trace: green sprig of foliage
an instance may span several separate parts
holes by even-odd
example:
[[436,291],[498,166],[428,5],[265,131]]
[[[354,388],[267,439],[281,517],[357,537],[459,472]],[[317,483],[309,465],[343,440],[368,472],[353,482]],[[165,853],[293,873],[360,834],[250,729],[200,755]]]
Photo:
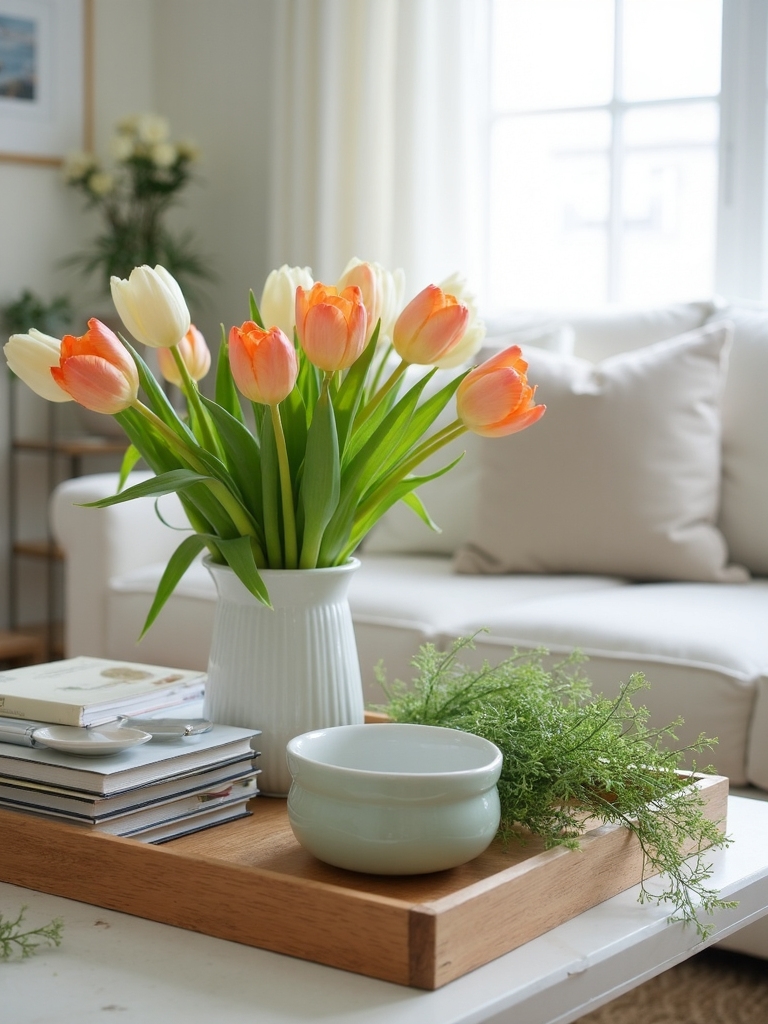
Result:
[[62,918],[55,918],[48,924],[35,929],[24,929],[24,917],[27,907],[23,905],[15,919],[5,919],[0,912],[0,961],[8,960],[14,957],[25,959],[31,956],[42,945],[58,947],[62,942],[63,922]]
[[661,893],[650,892],[642,881],[639,902],[670,903],[673,909],[671,919],[694,924],[703,939],[713,930],[698,917],[735,904],[720,900],[717,890],[706,886],[712,872],[704,851],[725,847],[731,842],[703,812],[704,800],[680,768],[685,755],[710,748],[716,741],[701,735],[693,745],[675,749],[680,719],[662,729],[649,729],[647,708],[634,706],[632,697],[647,685],[642,674],[633,675],[614,700],[594,693],[576,655],[547,671],[543,663],[544,651],[514,655],[495,667],[484,662],[480,671],[460,664],[459,653],[474,646],[473,638],[461,638],[446,654],[427,643],[413,661],[417,675],[410,687],[399,681],[389,686],[380,666],[377,675],[389,701],[379,708],[396,721],[454,728],[480,735],[497,745],[505,758],[498,786],[501,806],[500,837],[506,842],[523,842],[532,833],[542,838],[547,849],[560,845],[576,849],[587,820],[621,824],[635,834],[643,853],[643,874],[664,873],[666,883]]

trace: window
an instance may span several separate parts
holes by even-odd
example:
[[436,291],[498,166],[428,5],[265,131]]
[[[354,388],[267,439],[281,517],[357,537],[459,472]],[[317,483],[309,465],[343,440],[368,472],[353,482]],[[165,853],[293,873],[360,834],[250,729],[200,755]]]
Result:
[[487,305],[492,309],[525,306],[591,307],[614,302],[637,305],[710,296],[717,286],[719,186],[723,14],[721,0],[493,0],[490,21],[491,76],[487,250]]

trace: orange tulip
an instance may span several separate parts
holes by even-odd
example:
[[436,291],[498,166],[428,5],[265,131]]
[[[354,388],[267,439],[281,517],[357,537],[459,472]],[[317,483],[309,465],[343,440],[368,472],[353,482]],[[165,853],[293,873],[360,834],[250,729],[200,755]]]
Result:
[[316,283],[309,292],[298,286],[296,292],[296,327],[299,339],[308,358],[314,365],[327,372],[348,368],[355,362],[364,349],[367,341],[367,314],[360,288],[356,286],[345,287],[340,293],[335,288]]
[[138,394],[139,380],[136,365],[128,352],[113,332],[97,319],[93,318],[88,321],[88,331],[82,337],[66,336],[62,339],[60,365],[51,367],[51,373],[57,384],[77,402],[91,411],[111,415],[125,410],[135,402]]
[[431,365],[451,352],[461,341],[469,321],[469,311],[467,306],[434,285],[429,285],[407,304],[396,321],[393,333],[394,348],[405,362],[422,365]]
[[534,423],[543,416],[546,406],[534,404],[535,387],[528,386],[526,373],[528,365],[522,357],[520,347],[515,345],[499,353],[471,371],[461,382],[456,395],[458,415],[469,430],[482,436],[499,437],[521,431]]
[[239,390],[252,401],[266,405],[276,405],[287,397],[294,387],[298,373],[298,361],[294,346],[277,326],[265,331],[252,321],[246,321],[240,328],[232,327],[229,334],[229,353],[232,375]]
[[[208,373],[211,363],[211,356],[203,335],[195,326],[191,325],[187,333],[178,344],[178,351],[181,356],[192,379],[199,381]],[[181,377],[171,349],[167,348],[157,348],[157,354],[158,364],[163,377],[171,383],[181,386]]]

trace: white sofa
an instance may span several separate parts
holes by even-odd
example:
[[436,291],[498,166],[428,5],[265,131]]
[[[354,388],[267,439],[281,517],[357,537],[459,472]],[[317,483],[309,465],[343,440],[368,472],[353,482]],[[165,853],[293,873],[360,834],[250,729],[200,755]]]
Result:
[[[410,658],[427,639],[442,647],[481,628],[474,657],[498,660],[513,649],[547,648],[555,658],[578,647],[590,658],[585,670],[599,691],[611,693],[634,671],[645,672],[651,688],[642,697],[657,725],[683,716],[682,743],[703,732],[720,740],[708,759],[741,793],[768,797],[768,402],[768,310],[711,302],[593,315],[517,314],[493,325],[492,346],[520,340],[548,414],[529,431],[502,440],[461,439],[468,456],[453,472],[421,489],[422,498],[444,532],[433,535],[406,507],[391,510],[365,545],[350,595],[368,703],[382,701],[373,666],[383,660],[389,678],[410,678]],[[181,536],[160,523],[150,499],[101,511],[77,506],[115,492],[114,474],[65,481],[52,496],[53,530],[66,555],[66,654],[87,654],[205,668],[216,592],[203,565],[194,564],[141,644],[135,644],[165,562]],[[732,939],[732,948],[768,957],[767,918]],[[176,497],[162,498],[164,518],[184,527]]]

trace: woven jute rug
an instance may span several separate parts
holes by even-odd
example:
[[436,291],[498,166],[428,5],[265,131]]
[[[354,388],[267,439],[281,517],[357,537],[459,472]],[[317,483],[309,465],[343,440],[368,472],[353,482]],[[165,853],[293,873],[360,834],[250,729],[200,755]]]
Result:
[[768,1024],[768,961],[762,960],[712,948],[680,964],[589,1015],[580,1018],[577,1024]]

